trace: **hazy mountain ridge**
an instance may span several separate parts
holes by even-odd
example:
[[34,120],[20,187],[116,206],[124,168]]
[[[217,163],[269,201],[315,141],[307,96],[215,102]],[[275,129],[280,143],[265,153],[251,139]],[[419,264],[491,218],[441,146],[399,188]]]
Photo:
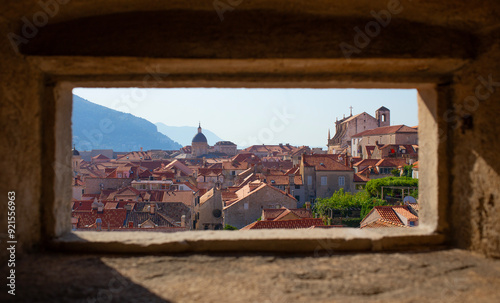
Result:
[[95,104],[76,95],[73,95],[73,109],[72,122],[73,142],[78,150],[105,149],[112,149],[115,151],[139,151],[141,147],[145,150],[155,149],[170,150],[176,150],[182,147],[181,145],[162,133],[158,131],[157,126],[145,119],[134,116],[134,115],[121,112],[99,105]]
[[[158,131],[183,145],[184,146],[191,145],[192,138],[196,135],[198,127],[184,126],[178,127],[180,126],[168,126],[163,123],[159,122],[154,124],[158,127]],[[202,132],[206,137],[209,145],[213,146],[217,141],[224,141],[215,134],[209,130],[202,128]]]

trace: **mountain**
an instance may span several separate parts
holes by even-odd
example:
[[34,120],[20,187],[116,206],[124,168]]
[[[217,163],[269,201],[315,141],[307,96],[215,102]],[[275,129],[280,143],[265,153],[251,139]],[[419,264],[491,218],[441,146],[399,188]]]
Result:
[[72,117],[73,131],[73,144],[75,144],[77,150],[112,149],[115,151],[138,151],[141,147],[145,150],[155,149],[170,150],[178,150],[182,146],[165,135],[159,132],[154,124],[144,119],[132,115],[107,108],[88,101],[76,95],[73,95],[73,113]]
[[[178,142],[184,146],[191,145],[192,139],[196,134],[198,127],[184,126],[180,127],[174,126],[168,126],[163,123],[159,122],[155,124],[158,128],[158,131]],[[219,141],[224,141],[212,132],[206,129],[202,129],[203,134],[206,136],[209,145],[213,145]]]

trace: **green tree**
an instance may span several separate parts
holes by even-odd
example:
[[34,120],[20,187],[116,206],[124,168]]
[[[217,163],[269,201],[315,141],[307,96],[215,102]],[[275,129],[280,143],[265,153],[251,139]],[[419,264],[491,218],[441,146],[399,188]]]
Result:
[[235,227],[228,224],[226,224],[224,228],[224,230],[237,230],[239,229]]
[[[374,179],[370,180],[366,185],[365,189],[368,194],[373,197],[377,197],[381,195],[381,186],[393,186],[414,187],[418,187],[418,179],[414,179],[409,177],[385,177],[387,178]],[[384,195],[388,195],[390,196],[394,195],[394,191],[388,188],[384,190]]]
[[413,165],[406,165],[405,167],[404,165],[402,177],[412,177]]
[[330,217],[330,212],[335,210],[340,211],[342,217],[346,216],[350,208],[360,208],[360,218],[363,218],[374,206],[387,205],[385,201],[371,196],[365,191],[360,191],[355,194],[347,193],[342,189],[338,190],[329,198],[317,198],[313,211],[321,217]]

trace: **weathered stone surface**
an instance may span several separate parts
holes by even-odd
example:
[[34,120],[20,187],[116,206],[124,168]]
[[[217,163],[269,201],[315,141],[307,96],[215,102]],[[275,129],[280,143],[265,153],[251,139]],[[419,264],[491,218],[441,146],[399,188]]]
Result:
[[[247,302],[268,302],[273,303],[298,302],[500,302],[500,261],[488,259],[459,249],[430,252],[390,253],[321,256],[301,255],[279,256],[229,255],[218,256],[213,255],[155,256],[123,256],[119,257],[98,255],[29,255],[19,262],[17,269],[17,299],[23,302]],[[3,303],[8,296],[2,291],[0,299]]]
[[497,41],[472,64],[465,66],[457,75],[453,88],[455,96],[445,119],[452,130],[451,136],[442,139],[447,140],[452,148],[450,160],[453,181],[452,188],[453,203],[450,208],[451,229],[455,243],[462,247],[468,247],[494,257],[500,258],[500,164],[497,144],[499,135],[498,116],[500,112],[500,73],[497,65],[491,63],[500,61],[500,45],[495,36],[491,36],[491,41]]
[[[498,88],[500,55],[498,27],[500,1],[401,1],[404,10],[350,62],[343,59],[339,46],[341,41],[352,42],[355,35],[353,26],[364,27],[372,17],[370,12],[387,9],[388,1],[379,0],[303,1],[244,1],[225,13],[225,21],[220,22],[211,1],[131,1],[57,1],[58,9],[24,46],[25,54],[68,55],[65,59],[54,57],[41,68],[32,58],[15,52],[9,40],[11,34],[22,34],[24,22],[45,12],[38,4],[26,0],[4,3],[0,16],[0,72],[0,166],[3,170],[0,176],[0,226],[6,226],[6,192],[16,190],[18,253],[45,245],[45,241],[69,230],[69,175],[55,173],[68,165],[70,134],[71,88],[73,84],[114,86],[141,85],[146,69],[139,71],[143,63],[157,64],[151,57],[167,57],[156,73],[165,79],[157,86],[309,87],[409,87],[432,83],[439,86],[439,110],[434,121],[421,119],[422,128],[428,130],[436,124],[444,135],[438,149],[439,161],[427,162],[441,167],[428,183],[438,184],[438,175],[442,178],[438,187],[440,200],[451,201],[440,205],[436,231],[444,233],[453,244],[495,257],[500,256],[500,181],[498,126],[500,107]],[[479,89],[479,106],[466,97],[478,95],[479,75],[495,83]],[[135,55],[134,69],[129,69],[127,58],[107,61],[106,55]],[[59,81],[66,81],[66,90],[53,90],[63,86]],[[76,60],[73,55],[94,55]],[[6,251],[1,249],[0,260],[5,259]],[[4,240],[7,232],[3,228],[0,237]],[[201,65],[192,58],[204,58]],[[185,58],[170,64],[177,56]],[[143,42],[150,37],[159,40]],[[436,196],[428,203],[436,203]]]

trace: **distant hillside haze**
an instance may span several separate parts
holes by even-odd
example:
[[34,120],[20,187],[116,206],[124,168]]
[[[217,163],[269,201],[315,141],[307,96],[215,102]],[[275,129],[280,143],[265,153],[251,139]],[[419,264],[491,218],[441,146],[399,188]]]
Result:
[[77,150],[112,149],[115,151],[138,151],[141,147],[145,150],[157,149],[168,150],[177,150],[182,147],[181,145],[162,133],[158,132],[156,125],[142,118],[137,117],[131,114],[121,112],[99,105],[95,104],[76,95],[73,95],[73,111],[72,120],[73,144],[75,144]]
[[[196,135],[198,130],[198,126],[181,126],[183,127],[165,125],[164,123],[159,122],[155,124],[158,128],[158,131],[167,136],[178,142],[184,146],[191,145],[192,139]],[[224,141],[212,132],[206,129],[202,126],[202,132],[206,137],[209,145],[213,146],[217,141]]]

